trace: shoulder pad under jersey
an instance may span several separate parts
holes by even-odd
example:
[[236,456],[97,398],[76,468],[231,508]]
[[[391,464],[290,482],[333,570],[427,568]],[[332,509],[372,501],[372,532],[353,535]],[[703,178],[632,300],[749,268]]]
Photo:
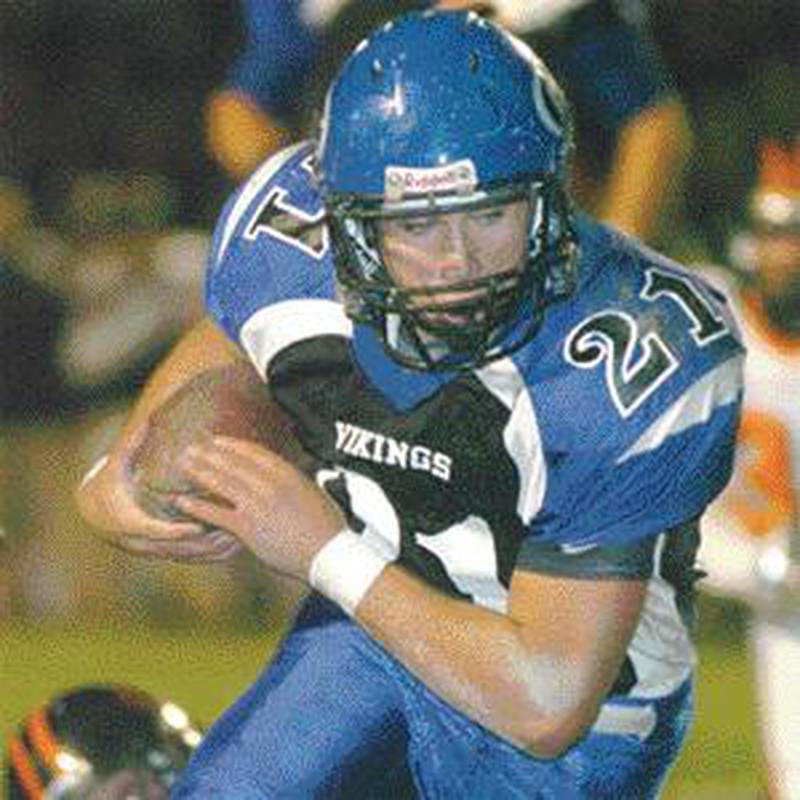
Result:
[[[340,305],[334,302],[335,288],[330,242],[322,205],[313,174],[313,145],[304,142],[278,152],[263,164],[227,203],[216,226],[206,277],[206,305],[210,314],[232,339],[242,345],[262,370],[268,358],[263,339],[267,319],[271,320],[270,335],[277,335],[281,327],[299,338],[307,325],[314,327],[326,319],[336,332],[346,333],[349,328]],[[277,343],[273,340],[269,350],[273,352]]]
[[724,297],[695,275],[633,241],[583,221],[578,227],[583,250],[580,287],[573,299],[548,309],[545,324],[533,343],[514,359],[526,384],[531,410],[547,466],[547,486],[543,494],[546,526],[553,538],[587,542],[598,536],[607,541],[621,543],[664,530],[699,513],[723,487],[730,473],[734,435],[741,401],[744,348]]

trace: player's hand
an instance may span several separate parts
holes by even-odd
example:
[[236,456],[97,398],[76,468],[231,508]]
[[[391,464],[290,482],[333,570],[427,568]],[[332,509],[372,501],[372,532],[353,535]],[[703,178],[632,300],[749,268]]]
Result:
[[126,445],[112,452],[100,467],[91,472],[76,492],[76,502],[81,515],[96,529],[98,534],[111,544],[137,555],[191,562],[212,562],[226,560],[243,549],[236,537],[221,531],[210,531],[202,522],[172,521],[159,519],[145,512],[137,503],[132,479],[131,462],[137,447],[147,433],[145,424]]
[[211,442],[189,446],[179,460],[179,468],[191,481],[222,501],[218,503],[197,496],[177,495],[170,499],[179,510],[212,526],[232,533],[265,564],[282,573],[305,580],[313,557],[325,543],[344,527],[344,517],[336,505],[320,487],[286,460],[253,442],[216,436]]

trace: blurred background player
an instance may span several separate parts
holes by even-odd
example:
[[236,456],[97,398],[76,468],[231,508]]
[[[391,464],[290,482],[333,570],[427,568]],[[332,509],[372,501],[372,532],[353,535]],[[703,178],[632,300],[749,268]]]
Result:
[[[43,225],[30,192],[18,181],[0,178],[0,339],[4,353],[0,367],[0,449],[6,454],[0,473],[0,526],[7,534],[3,541],[4,563],[15,562],[15,569],[0,568],[0,617],[10,612],[51,620],[78,613],[84,618],[104,618],[111,610],[122,611],[127,603],[145,601],[154,613],[165,613],[161,576],[190,574],[166,568],[147,569],[121,584],[112,562],[128,575],[124,556],[87,552],[81,543],[86,532],[71,502],[75,481],[80,479],[87,458],[95,458],[118,428],[132,392],[201,310],[202,267],[209,243],[207,233],[193,229],[166,228],[171,215],[170,192],[165,181],[148,174],[87,172],[74,176],[65,187],[56,225]],[[199,581],[195,572],[176,596],[209,607],[218,586],[228,600],[230,587],[222,581]]]
[[616,0],[552,0],[542,3],[499,3],[499,7],[519,7],[514,25],[551,66],[575,108],[577,135],[574,191],[579,202],[603,220],[643,240],[664,244],[666,226],[671,226],[691,145],[688,115],[673,80],[661,58],[650,31],[647,2]]
[[709,574],[704,583],[710,591],[742,599],[753,606],[751,641],[756,678],[761,737],[773,799],[800,798],[800,694],[797,679],[800,672],[800,456],[800,214],[800,137],[786,141],[767,141],[762,146],[758,182],[750,201],[750,230],[736,241],[734,259],[741,270],[738,284],[728,280],[729,294],[734,298],[748,354],[745,376],[745,402],[738,442],[737,467],[730,485],[706,517],[701,558]]
[[100,685],[86,684],[64,691],[30,712],[8,739],[5,769],[5,797],[9,800],[69,799],[76,800],[165,800],[202,736],[185,711],[172,702],[160,702],[147,693],[128,685]]
[[308,110],[321,108],[320,100],[344,55],[374,27],[404,11],[436,6],[443,8],[475,8],[505,25],[540,52],[576,108],[578,151],[573,191],[578,201],[603,219],[644,240],[658,239],[659,229],[676,198],[690,142],[687,114],[646,27],[646,12],[642,3],[611,0],[497,0],[488,3],[465,0],[399,0],[383,3],[360,0],[337,2],[307,2],[280,0],[267,4],[254,0],[242,0],[244,40],[241,52],[229,71],[226,83],[210,96],[207,108],[207,145],[231,179],[240,183],[272,152],[313,126]]
[[[335,2],[291,0],[274,0],[267,4],[259,0],[238,0],[241,46],[238,54],[228,70],[225,82],[209,95],[206,107],[206,144],[211,154],[233,182],[239,184],[272,153],[294,140],[301,139],[308,124],[311,95],[322,95],[341,57],[376,25],[405,10],[419,9],[431,6],[430,0],[399,0],[377,3],[366,0],[339,0]],[[336,23],[347,9],[349,30],[341,30]],[[336,51],[337,64],[329,64],[331,49]]]

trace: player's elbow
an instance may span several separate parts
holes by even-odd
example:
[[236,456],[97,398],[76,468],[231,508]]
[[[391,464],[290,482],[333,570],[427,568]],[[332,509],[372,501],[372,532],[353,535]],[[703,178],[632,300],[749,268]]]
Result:
[[593,722],[595,715],[577,710],[569,713],[538,714],[517,730],[514,738],[519,747],[536,758],[550,760],[560,758],[583,737]]
[[555,759],[560,757],[584,736],[595,721],[599,712],[601,701],[595,688],[595,682],[586,679],[581,673],[562,668],[559,672],[558,679],[549,681],[546,685],[538,681],[519,697],[513,712],[505,718],[515,728],[510,737],[524,750],[539,759]]
[[556,715],[535,726],[529,735],[525,743],[524,750],[539,759],[556,759],[562,756],[585,735],[593,720],[589,715],[572,714],[570,715]]

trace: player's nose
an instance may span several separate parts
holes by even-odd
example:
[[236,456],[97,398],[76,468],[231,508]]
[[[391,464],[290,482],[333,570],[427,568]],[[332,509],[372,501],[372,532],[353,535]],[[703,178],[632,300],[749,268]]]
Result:
[[457,214],[454,218],[447,220],[444,229],[444,239],[441,256],[438,260],[438,277],[443,282],[449,282],[471,278],[473,269],[468,236],[463,219],[459,219]]

